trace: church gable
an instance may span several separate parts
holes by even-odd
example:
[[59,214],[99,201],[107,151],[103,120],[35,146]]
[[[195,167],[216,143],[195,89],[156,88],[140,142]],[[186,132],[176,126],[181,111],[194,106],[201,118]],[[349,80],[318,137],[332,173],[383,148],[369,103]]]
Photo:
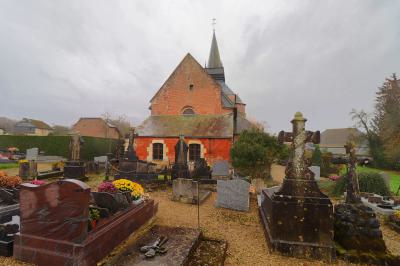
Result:
[[220,114],[228,112],[223,107],[221,103],[221,87],[190,54],[187,54],[171,75],[151,100],[151,115],[169,115],[192,114]]

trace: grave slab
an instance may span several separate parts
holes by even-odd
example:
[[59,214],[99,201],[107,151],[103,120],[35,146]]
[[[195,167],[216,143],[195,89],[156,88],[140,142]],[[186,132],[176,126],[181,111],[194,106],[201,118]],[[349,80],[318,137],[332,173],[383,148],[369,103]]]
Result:
[[193,181],[192,179],[178,178],[174,180],[173,181],[173,189],[172,200],[175,201],[179,201],[183,203],[193,204],[197,204],[199,198],[199,202],[202,203],[211,193],[211,191],[202,189],[199,189],[199,195],[197,195],[197,187],[198,183]]
[[[149,266],[157,266],[161,265],[165,266],[186,265],[188,264],[191,256],[194,252],[198,245],[200,240],[201,234],[200,230],[196,229],[180,227],[169,227],[156,225],[152,228],[142,237],[129,246],[120,254],[116,257],[105,263],[105,265],[115,265],[128,266],[132,265]],[[148,259],[140,251],[140,247],[151,244],[161,235],[168,237],[168,240],[163,247],[164,247],[168,250],[166,254],[161,255],[157,254],[154,258]]]

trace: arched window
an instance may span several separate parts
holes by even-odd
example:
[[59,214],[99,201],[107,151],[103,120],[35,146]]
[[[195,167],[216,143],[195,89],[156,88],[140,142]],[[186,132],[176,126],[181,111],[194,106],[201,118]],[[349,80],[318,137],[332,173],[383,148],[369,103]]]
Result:
[[182,112],[183,115],[194,115],[195,113],[192,107],[185,107]]
[[161,143],[153,143],[153,160],[163,160],[163,144]]
[[201,149],[200,144],[189,144],[189,160],[191,161],[195,161],[199,159],[200,159],[201,151]]

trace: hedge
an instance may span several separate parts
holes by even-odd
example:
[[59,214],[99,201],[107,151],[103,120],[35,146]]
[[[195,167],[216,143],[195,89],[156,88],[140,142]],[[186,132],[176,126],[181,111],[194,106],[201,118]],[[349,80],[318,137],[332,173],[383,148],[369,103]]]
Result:
[[[379,173],[369,172],[358,173],[358,177],[359,187],[361,192],[365,192],[378,194],[382,196],[390,196],[390,191],[383,178]],[[338,180],[336,181],[333,193],[336,195],[342,195],[346,191],[347,185],[347,179],[344,175]]]
[[[22,152],[26,152],[27,149],[32,148],[39,148],[39,151],[43,151],[47,155],[62,156],[68,159],[70,136],[30,136],[8,135],[0,135],[0,148],[17,147]],[[105,155],[109,152],[109,146],[111,152],[115,152],[118,140],[92,137],[83,137],[84,141],[81,152],[81,159],[86,160],[93,160],[93,157]]]

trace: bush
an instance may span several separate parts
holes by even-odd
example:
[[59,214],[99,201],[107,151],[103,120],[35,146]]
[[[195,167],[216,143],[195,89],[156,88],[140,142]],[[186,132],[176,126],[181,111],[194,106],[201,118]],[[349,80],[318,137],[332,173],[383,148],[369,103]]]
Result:
[[340,168],[340,167],[341,166],[332,164],[331,159],[332,161],[332,154],[328,152],[324,152],[323,154],[322,152],[321,165],[321,176],[326,177],[327,177],[331,174],[339,174]]
[[279,144],[276,137],[268,134],[258,129],[253,129],[249,130],[246,130],[241,134],[239,138],[232,146],[230,151],[233,168],[244,175],[250,176],[253,178],[266,178],[270,177],[270,170],[272,162],[281,157],[286,157],[285,152],[286,152],[283,144]]
[[[361,192],[365,192],[378,194],[382,196],[390,196],[390,192],[383,178],[379,173],[370,172],[358,173],[358,178],[360,190]],[[344,175],[338,180],[336,181],[335,186],[333,193],[336,195],[342,195],[346,191],[347,183],[347,179]]]
[[319,145],[316,145],[312,155],[311,161],[313,166],[321,166],[322,164],[322,155],[321,151],[319,147]]

